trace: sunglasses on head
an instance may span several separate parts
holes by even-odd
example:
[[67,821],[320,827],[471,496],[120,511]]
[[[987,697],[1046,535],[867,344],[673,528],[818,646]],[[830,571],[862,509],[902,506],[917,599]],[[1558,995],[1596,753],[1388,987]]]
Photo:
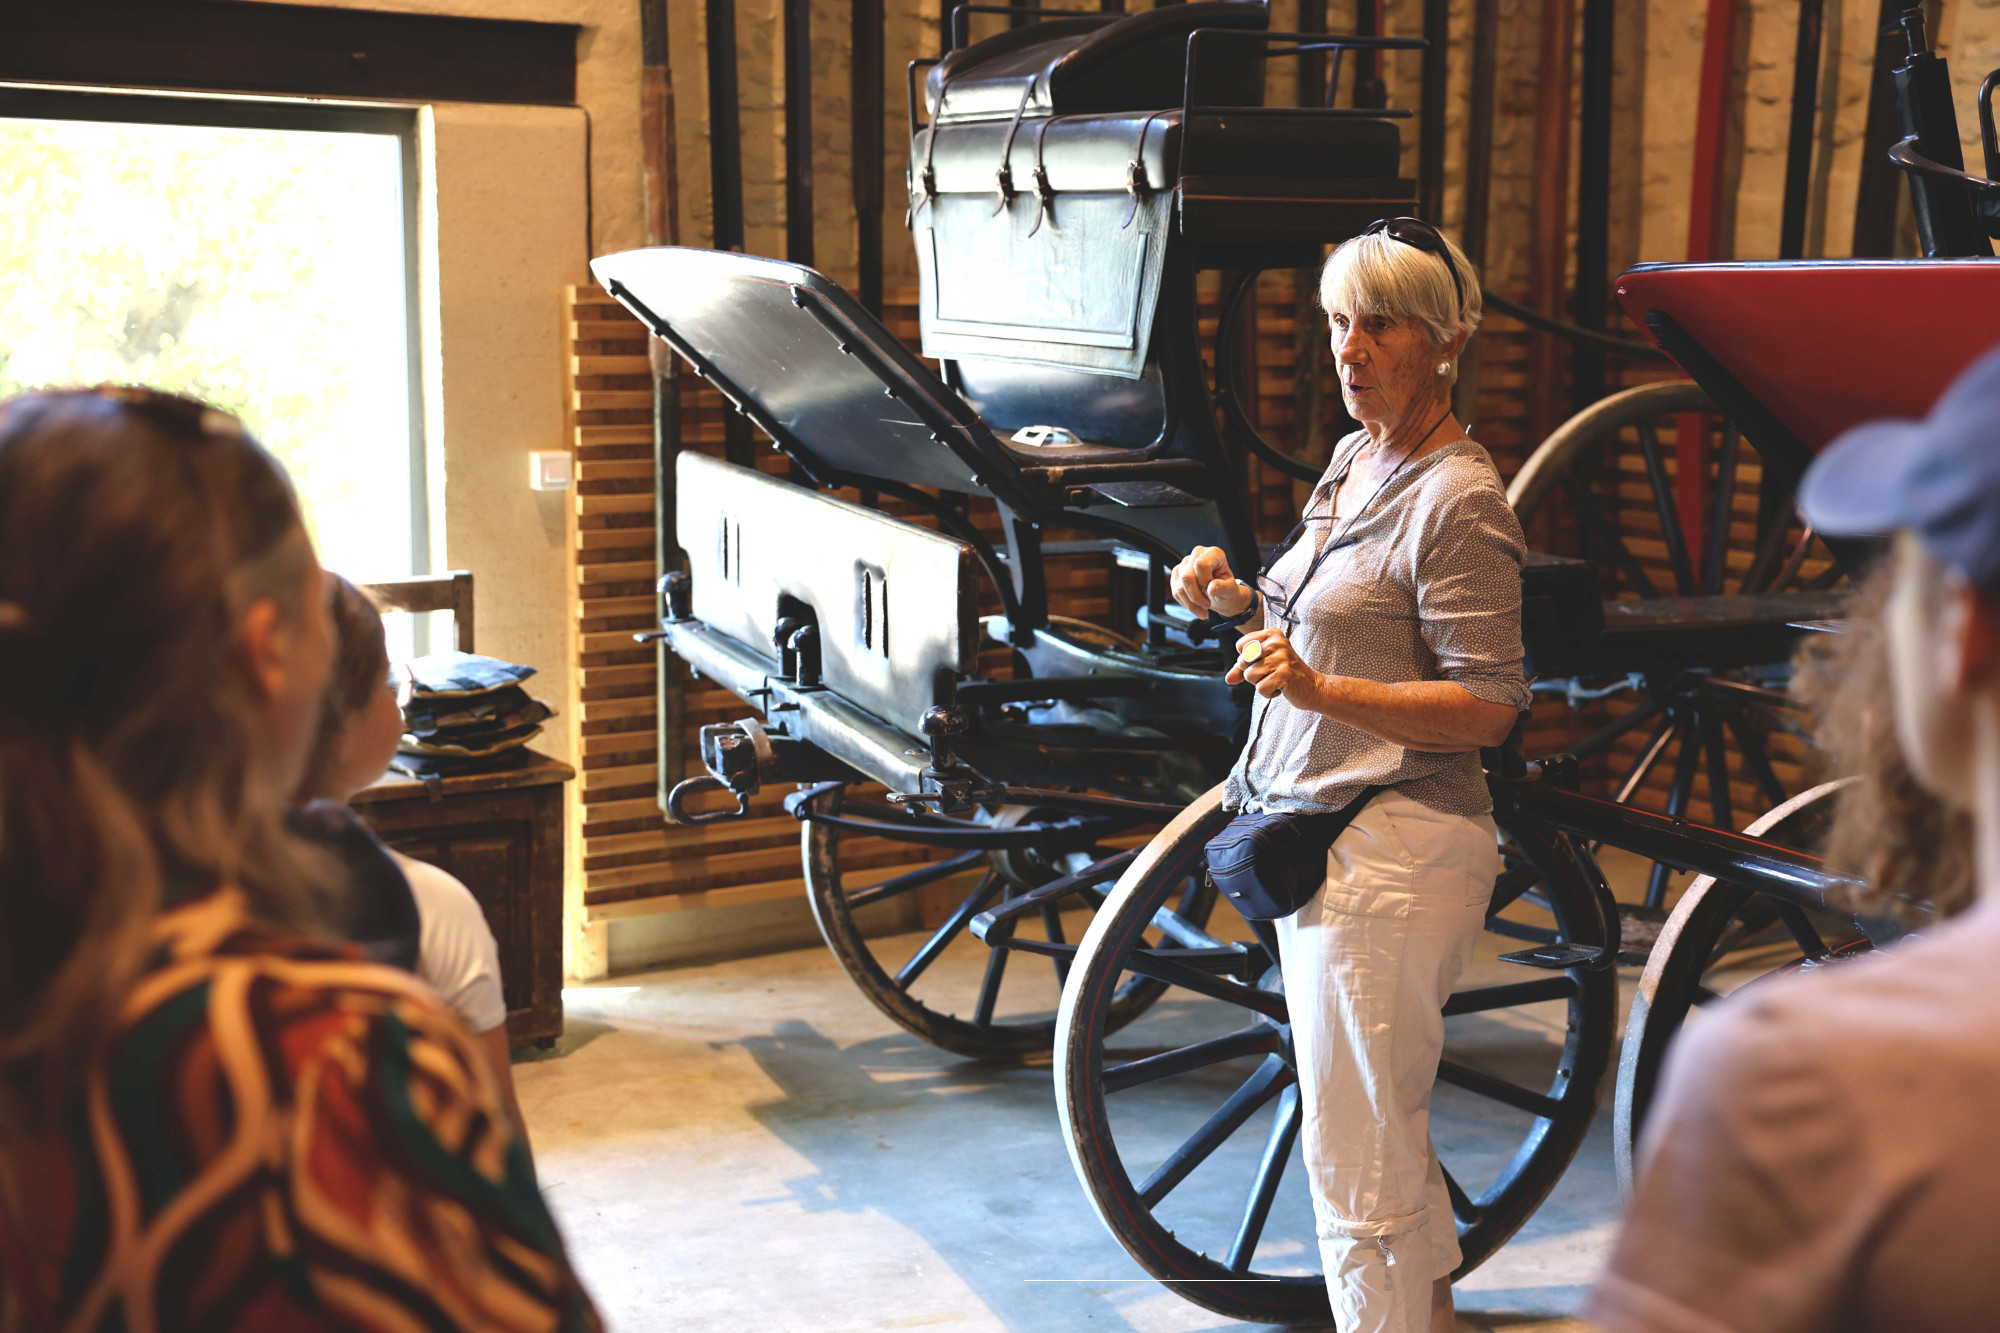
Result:
[[1444,264],[1451,279],[1457,301],[1455,312],[1462,317],[1465,307],[1465,294],[1461,278],[1442,234],[1431,224],[1421,219],[1406,216],[1376,220],[1364,229],[1361,235],[1382,233],[1401,243],[1438,257]]

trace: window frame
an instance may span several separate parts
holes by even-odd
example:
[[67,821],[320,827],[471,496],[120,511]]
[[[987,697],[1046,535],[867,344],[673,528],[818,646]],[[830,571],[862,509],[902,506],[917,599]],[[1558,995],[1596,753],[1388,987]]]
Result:
[[197,96],[0,85],[0,119],[68,120],[197,127],[287,130],[388,135],[398,139],[401,177],[406,365],[408,400],[411,576],[432,573],[429,455],[424,377],[421,252],[422,166],[418,106],[342,104],[312,99],[282,100],[237,96]]

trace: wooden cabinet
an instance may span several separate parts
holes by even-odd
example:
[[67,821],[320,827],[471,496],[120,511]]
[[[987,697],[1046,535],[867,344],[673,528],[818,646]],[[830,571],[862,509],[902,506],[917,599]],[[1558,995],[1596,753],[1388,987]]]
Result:
[[392,773],[353,799],[354,808],[390,846],[410,857],[436,865],[465,883],[479,902],[498,942],[510,1045],[550,1045],[562,1030],[563,784],[575,775],[569,764],[531,753],[523,764],[507,769],[442,778],[431,786]]

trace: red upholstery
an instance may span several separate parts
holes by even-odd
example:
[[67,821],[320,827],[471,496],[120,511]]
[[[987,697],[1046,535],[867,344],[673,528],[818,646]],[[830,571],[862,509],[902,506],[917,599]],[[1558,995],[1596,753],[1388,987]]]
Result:
[[1615,289],[1626,312],[1643,327],[1648,310],[1666,311],[1810,448],[1816,451],[1849,426],[1880,416],[1920,417],[1961,370],[2000,340],[2000,261],[1988,259],[1910,259],[1641,265],[1621,275]]

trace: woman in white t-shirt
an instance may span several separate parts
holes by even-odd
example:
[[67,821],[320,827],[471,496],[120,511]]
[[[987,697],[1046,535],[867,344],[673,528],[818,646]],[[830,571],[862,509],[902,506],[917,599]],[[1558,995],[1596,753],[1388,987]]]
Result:
[[[335,659],[323,704],[320,733],[298,794],[299,801],[329,800],[344,803],[382,775],[396,752],[404,728],[401,710],[390,677],[381,613],[364,592],[342,577],[330,575],[330,610],[336,638]],[[525,1143],[526,1132],[512,1080],[497,944],[477,900],[463,883],[442,869],[391,851],[414,896],[420,922],[417,972],[461,1018],[485,1054]]]

